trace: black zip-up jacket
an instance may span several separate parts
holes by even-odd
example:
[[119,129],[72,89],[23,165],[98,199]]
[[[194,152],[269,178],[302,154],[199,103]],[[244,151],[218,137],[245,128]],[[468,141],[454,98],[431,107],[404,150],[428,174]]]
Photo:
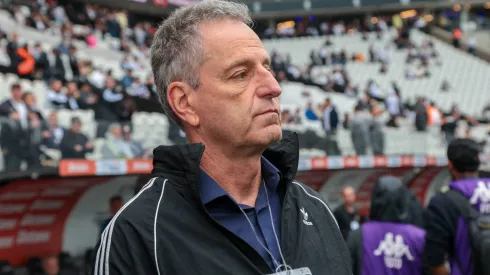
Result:
[[[225,274],[253,275],[274,273],[263,258],[246,242],[226,229],[208,215],[201,201],[198,180],[200,168],[200,159],[204,151],[202,143],[178,146],[161,146],[155,149],[153,178],[143,187],[139,193],[124,206],[108,225],[94,251],[93,275],[151,275],[200,274],[204,275]],[[298,135],[294,133],[264,152],[264,156],[281,171],[282,176],[278,189],[282,203],[280,244],[286,263],[294,269],[307,267],[313,275],[327,274],[344,275],[352,275],[349,252],[330,209],[317,193],[305,185],[294,180],[297,171],[299,156]]]

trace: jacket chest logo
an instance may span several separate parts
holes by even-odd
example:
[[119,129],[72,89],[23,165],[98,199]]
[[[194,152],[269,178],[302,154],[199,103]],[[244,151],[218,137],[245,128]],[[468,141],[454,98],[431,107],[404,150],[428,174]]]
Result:
[[309,226],[313,225],[313,223],[308,221],[308,214],[303,207],[302,209],[301,207],[300,212],[302,213],[303,217],[303,222],[305,225],[309,225]]

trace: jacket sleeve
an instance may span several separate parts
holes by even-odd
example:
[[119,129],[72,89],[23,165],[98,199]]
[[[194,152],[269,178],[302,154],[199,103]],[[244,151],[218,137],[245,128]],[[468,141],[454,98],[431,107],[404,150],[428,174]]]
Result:
[[150,253],[145,245],[148,243],[148,236],[142,236],[133,225],[122,217],[109,223],[106,228],[94,250],[92,264],[92,275],[124,275],[147,274],[156,274],[163,275],[163,273],[157,271],[155,267],[154,256]]

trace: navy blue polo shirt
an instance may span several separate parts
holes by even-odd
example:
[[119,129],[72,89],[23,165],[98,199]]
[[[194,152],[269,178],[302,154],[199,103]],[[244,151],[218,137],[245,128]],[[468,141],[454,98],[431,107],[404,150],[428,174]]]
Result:
[[240,211],[240,207],[244,210],[253,226],[261,243],[267,247],[277,261],[282,265],[282,262],[279,251],[279,246],[274,235],[267,200],[265,188],[267,188],[272,217],[279,242],[280,240],[280,221],[281,209],[279,196],[277,190],[281,175],[279,170],[266,159],[262,156],[261,163],[262,174],[265,184],[261,184],[256,202],[255,207],[239,204],[207,174],[201,169],[199,181],[201,193],[201,199],[208,213],[223,226],[245,241],[255,249],[267,262],[273,271],[277,267],[268,253],[260,244],[244,214]]

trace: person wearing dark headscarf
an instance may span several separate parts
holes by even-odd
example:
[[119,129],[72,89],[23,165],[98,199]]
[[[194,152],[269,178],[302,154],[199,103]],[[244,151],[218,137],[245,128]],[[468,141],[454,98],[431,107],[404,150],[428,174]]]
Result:
[[427,274],[423,260],[423,255],[425,231],[418,226],[414,225],[419,223],[419,217],[422,207],[398,177],[384,176],[379,178],[373,191],[370,212],[370,221],[363,224],[358,230],[351,232],[347,242],[351,255],[354,275],[412,275]]

